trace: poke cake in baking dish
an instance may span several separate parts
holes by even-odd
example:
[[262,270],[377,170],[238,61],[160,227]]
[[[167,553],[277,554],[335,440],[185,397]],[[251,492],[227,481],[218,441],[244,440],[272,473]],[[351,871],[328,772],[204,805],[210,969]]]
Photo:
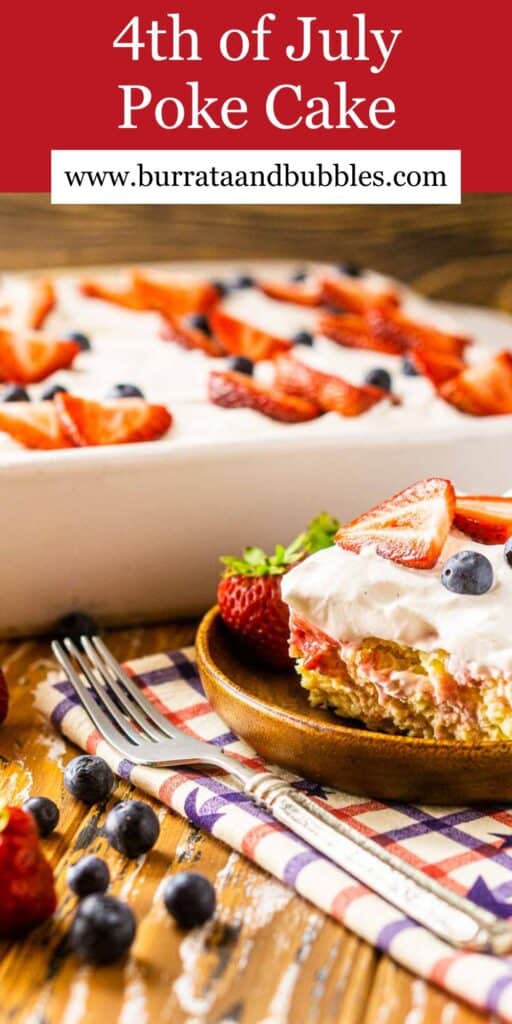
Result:
[[471,334],[430,302],[424,301],[392,280],[347,264],[286,266],[267,263],[214,274],[203,265],[187,272],[150,268],[108,272],[2,277],[0,296],[0,451],[13,452],[26,448],[51,450],[163,440],[173,445],[191,441],[229,443],[282,436],[325,438],[410,434],[479,431],[482,418],[512,414],[512,354],[500,338]]
[[302,683],[313,706],[326,706],[345,718],[360,720],[370,729],[418,737],[475,741],[512,740],[512,497],[456,495],[451,481],[433,478],[416,483],[338,530],[335,544],[301,561],[282,577],[282,596],[290,611],[290,650]]

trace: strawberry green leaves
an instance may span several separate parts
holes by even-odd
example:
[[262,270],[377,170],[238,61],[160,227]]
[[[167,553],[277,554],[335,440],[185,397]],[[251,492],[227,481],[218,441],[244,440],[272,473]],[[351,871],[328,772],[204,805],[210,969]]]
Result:
[[286,547],[278,543],[272,555],[267,555],[260,547],[249,547],[245,548],[241,557],[223,556],[220,561],[226,566],[224,576],[237,575],[254,577],[282,575],[293,565],[306,556],[330,546],[334,543],[335,535],[339,527],[339,522],[324,511],[313,519],[306,530],[302,532]]

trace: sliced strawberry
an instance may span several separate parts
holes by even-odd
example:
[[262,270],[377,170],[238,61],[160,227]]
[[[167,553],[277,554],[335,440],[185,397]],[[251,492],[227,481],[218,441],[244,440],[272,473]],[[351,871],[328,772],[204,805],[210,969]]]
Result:
[[417,346],[409,351],[408,358],[420,374],[428,378],[436,388],[452,378],[464,370],[465,366],[464,360],[459,356],[433,350],[419,343]]
[[101,403],[84,399],[65,393],[59,393],[53,398],[62,429],[72,444],[79,446],[93,446],[152,441],[166,433],[172,422],[172,418],[166,407],[159,405],[152,405],[141,399],[124,399]]
[[300,657],[306,670],[322,670],[322,665],[326,666],[330,662],[334,664],[334,670],[325,674],[335,675],[340,662],[339,655],[339,646],[338,642],[296,612],[291,611],[289,627],[290,631],[290,648],[294,653],[295,658]]
[[274,299],[285,302],[293,303],[304,306],[313,307],[320,305],[322,301],[322,290],[318,281],[314,280],[308,281],[303,282],[284,282],[264,281],[258,283],[258,287],[268,296]]
[[429,569],[434,567],[448,536],[453,521],[456,499],[454,489],[450,481],[438,478],[430,478],[412,485],[385,502],[340,528],[336,536],[336,541],[341,548],[358,553],[368,546],[373,544],[378,555],[411,568]]
[[72,444],[62,429],[53,401],[31,402],[0,403],[0,430],[8,434],[27,448],[44,450],[71,448]]
[[339,344],[345,347],[370,350],[396,355],[403,354],[405,349],[402,343],[397,340],[382,338],[375,334],[365,318],[356,314],[339,315],[333,314],[324,314],[319,317],[318,326],[319,332]]
[[379,291],[373,290],[350,278],[344,276],[337,278],[324,278],[321,282],[322,294],[325,302],[347,312],[363,315],[374,309],[381,309],[385,310],[399,305],[399,296],[393,287],[384,288]]
[[0,378],[14,383],[27,384],[40,382],[57,370],[68,368],[80,351],[80,346],[75,342],[67,340],[57,340],[49,337],[41,332],[4,330],[0,328]]
[[370,310],[366,316],[374,334],[383,339],[401,344],[405,348],[413,348],[420,346],[425,350],[461,357],[467,346],[472,343],[469,338],[448,333],[415,321],[406,316],[401,310],[388,307],[387,309]]
[[31,283],[31,294],[27,318],[27,326],[35,330],[40,329],[50,312],[54,309],[57,300],[55,288],[53,282],[48,279],[39,279]]
[[160,312],[165,316],[180,315],[205,312],[211,308],[220,298],[219,290],[212,284],[206,281],[174,277],[167,279],[142,271],[135,271],[133,275],[133,282],[135,293],[142,308]]
[[317,403],[306,398],[286,394],[278,389],[264,387],[245,374],[234,371],[212,371],[209,376],[208,395],[211,402],[224,408],[247,408],[260,412],[272,419],[290,423],[303,422],[316,418],[321,414]]
[[272,358],[278,354],[287,351],[292,347],[292,343],[286,339],[273,336],[262,330],[236,318],[220,309],[215,309],[210,317],[210,323],[214,333],[227,352],[233,355],[245,356],[255,362]]
[[512,413],[512,353],[502,352],[485,361],[468,367],[461,373],[442,384],[439,389],[439,394],[450,404],[462,412],[476,416],[502,415]]
[[215,337],[203,330],[189,325],[186,318],[168,314],[165,320],[161,335],[164,340],[175,342],[184,348],[199,350],[211,357],[217,357],[227,354]]
[[325,412],[332,411],[348,418],[360,415],[385,398],[390,398],[387,392],[372,386],[356,386],[335,375],[327,374],[314,369],[291,356],[280,356],[276,361],[276,373],[275,384],[278,389],[291,395],[302,396],[314,402]]
[[87,279],[80,282],[80,291],[84,296],[101,300],[132,310],[143,311],[149,309],[133,283],[123,288],[117,288],[106,285],[99,281]]
[[461,531],[476,541],[485,544],[503,544],[512,534],[512,497],[479,496],[457,496],[456,501],[454,524]]

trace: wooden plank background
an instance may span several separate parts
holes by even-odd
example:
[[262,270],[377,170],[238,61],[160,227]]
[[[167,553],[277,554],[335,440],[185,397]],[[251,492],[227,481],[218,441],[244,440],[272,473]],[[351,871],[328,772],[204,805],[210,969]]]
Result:
[[468,301],[512,309],[512,195],[466,195],[461,206],[301,206],[147,206],[50,206],[48,195],[0,195],[0,270],[38,267],[195,258],[242,259],[271,257],[296,259],[349,260],[387,272],[416,285],[424,292],[457,301]]

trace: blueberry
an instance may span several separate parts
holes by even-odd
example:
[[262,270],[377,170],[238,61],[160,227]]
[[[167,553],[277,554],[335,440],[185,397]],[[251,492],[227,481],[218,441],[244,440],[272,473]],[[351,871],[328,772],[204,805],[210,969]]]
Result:
[[67,393],[68,389],[61,385],[57,384],[52,385],[43,392],[41,396],[42,400],[52,400],[56,394],[63,393]]
[[470,550],[464,550],[456,553],[448,559],[444,565],[441,576],[441,581],[447,589],[457,594],[478,595],[486,593],[491,587],[493,583],[493,570],[489,559],[484,555],[478,552]]
[[245,374],[252,377],[254,370],[254,363],[246,357],[238,356],[239,357],[234,357],[230,360],[228,365],[230,370]]
[[40,837],[46,837],[56,828],[59,818],[59,811],[57,806],[51,799],[44,797],[31,797],[23,803],[23,809],[31,814],[34,818],[36,822]]
[[94,893],[102,893],[107,890],[110,880],[110,874],[108,866],[101,858],[91,855],[83,857],[68,869],[67,882],[70,889],[79,897],[84,897]]
[[112,963],[124,956],[132,944],[136,930],[136,922],[133,912],[127,904],[114,897],[100,894],[94,894],[86,897],[78,906],[70,931],[69,940],[72,951],[87,963],[99,965]]
[[67,340],[76,342],[79,346],[82,351],[89,351],[92,346],[89,338],[84,334],[80,332],[72,332],[67,335]]
[[231,287],[234,289],[245,289],[254,287],[255,283],[255,279],[251,276],[247,274],[242,274],[232,280]]
[[136,858],[153,847],[159,836],[160,828],[157,816],[149,805],[138,800],[120,802],[108,814],[105,822],[104,833],[110,844],[119,852],[131,859]]
[[229,290],[229,286],[224,282],[217,279],[211,282],[212,286],[216,289],[220,297],[221,297],[227,294]]
[[508,564],[512,567],[512,536],[506,542],[504,548],[504,556]]
[[73,612],[61,618],[57,623],[55,629],[55,638],[60,639],[70,638],[76,642],[79,642],[82,635],[92,636],[98,633],[98,627],[94,620],[85,613],[77,612]]
[[388,392],[391,390],[391,376],[387,370],[383,368],[374,368],[367,373],[364,379],[366,384],[376,387]]
[[9,385],[2,390],[0,397],[1,402],[15,402],[30,401],[30,397],[26,389],[17,385]]
[[76,757],[67,764],[64,775],[64,783],[69,792],[77,799],[89,805],[106,802],[111,793],[115,782],[113,773],[108,764],[101,757],[83,754]]
[[409,357],[405,357],[402,362],[401,370],[404,375],[409,376],[419,376],[419,372],[413,362]]
[[293,344],[298,345],[302,345],[310,347],[314,346],[314,339],[312,334],[306,331],[301,331],[294,335],[292,339]]
[[121,383],[113,386],[109,391],[106,398],[112,399],[135,398],[144,398],[144,394],[136,385]]
[[187,317],[187,322],[190,327],[199,330],[208,335],[212,335],[210,324],[208,318],[203,314],[193,314]]
[[215,891],[210,881],[204,876],[195,872],[180,872],[166,881],[163,892],[163,898],[166,909],[181,928],[190,928],[202,924],[212,916],[215,910],[216,902]]
[[356,278],[362,276],[362,268],[358,265],[352,262],[346,262],[338,264],[338,269],[341,274],[352,277]]
[[307,270],[299,270],[291,275],[291,281],[295,283],[302,283],[307,280],[309,275]]

